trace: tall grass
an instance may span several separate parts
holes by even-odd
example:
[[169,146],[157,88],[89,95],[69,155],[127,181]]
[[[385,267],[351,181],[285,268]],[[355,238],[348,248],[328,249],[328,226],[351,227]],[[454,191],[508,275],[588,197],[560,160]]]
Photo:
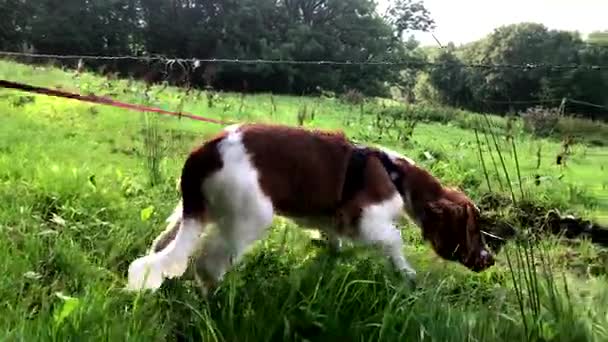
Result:
[[[514,295],[517,301],[525,340],[539,341],[556,340],[592,340],[592,334],[574,313],[575,311],[568,288],[568,283],[562,272],[560,279],[552,268],[555,264],[551,259],[547,244],[538,240],[538,236],[529,234],[530,231],[519,222],[520,228],[515,240],[504,249],[503,255],[505,256],[512,283]],[[515,205],[516,200],[509,174],[497,141],[496,133],[492,131],[490,121],[485,120],[496,150],[499,156],[505,177],[509,187],[511,198]],[[524,192],[522,183],[517,150],[514,136],[509,136],[515,162],[515,171],[517,175],[522,201],[524,198]],[[480,161],[485,172],[485,167],[481,153],[480,141],[477,136],[477,143],[480,154]]]
[[[178,197],[174,183],[187,151],[217,129],[184,120],[163,120],[150,114],[141,116],[107,107],[97,107],[96,115],[79,103],[36,96],[34,101],[18,101],[16,92],[0,91],[0,198],[0,298],[0,340],[51,341],[123,340],[274,341],[280,340],[339,341],[472,341],[533,340],[572,341],[608,339],[608,297],[600,250],[589,244],[579,247],[527,239],[527,228],[517,221],[519,240],[509,242],[497,256],[497,266],[477,275],[456,264],[439,260],[421,239],[419,231],[405,221],[402,226],[406,255],[419,272],[419,288],[412,290],[391,272],[390,265],[375,250],[348,246],[336,257],[325,248],[313,246],[309,236],[290,221],[277,218],[267,239],[256,243],[243,261],[226,275],[224,282],[210,298],[203,298],[190,276],[167,282],[158,292],[134,294],[122,292],[129,262],[146,252],[154,236],[160,232]],[[446,182],[462,186],[476,199],[488,189],[501,191],[495,183],[500,179],[508,198],[519,200],[516,187],[504,183],[508,172],[510,182],[517,180],[530,201],[547,200],[570,207],[574,202],[587,210],[599,196],[584,185],[595,183],[602,158],[574,153],[564,180],[543,180],[541,184],[528,189],[529,170],[553,176],[550,166],[535,167],[538,140],[517,130],[516,141],[503,143],[498,118],[490,117],[491,129],[481,115],[452,110],[442,124],[409,115],[418,110],[415,106],[398,113],[396,124],[389,118],[383,138],[375,134],[376,107],[372,100],[366,101],[363,114],[342,127],[343,115],[349,115],[351,106],[334,99],[312,99],[280,96],[215,94],[207,102],[185,97],[175,88],[151,87],[150,102],[211,116],[239,120],[244,110],[253,118],[296,125],[298,108],[315,108],[302,124],[325,128],[343,128],[363,143],[378,143],[405,153]],[[106,80],[82,73],[75,86],[72,76],[54,69],[38,70],[0,61],[0,76],[48,86],[80,87],[103,93]],[[139,102],[143,86],[112,80],[113,91],[126,101]],[[579,276],[574,271],[591,265],[599,269],[593,276]],[[514,217],[507,205],[495,209],[508,220]],[[560,149],[557,143],[543,140],[543,151]],[[565,190],[570,185],[582,190],[571,197]],[[430,115],[441,115],[443,109],[425,108]],[[400,132],[414,121],[411,131]],[[489,152],[494,156],[494,168],[490,164]],[[543,161],[553,157],[546,151]],[[460,128],[459,119],[469,127]]]
[[159,132],[158,116],[153,113],[143,113],[143,123],[142,128],[143,142],[146,160],[146,168],[148,175],[150,185],[153,186],[160,184],[162,181],[162,175],[161,164],[163,156],[162,153],[162,139]]
[[[417,119],[423,122],[430,122],[456,126],[466,129],[481,129],[488,125],[484,121],[489,119],[494,132],[506,133],[512,130],[534,132],[529,126],[525,116],[507,117],[489,116],[484,113],[477,113],[446,107],[421,104],[410,104],[406,105],[390,105],[391,110],[402,112],[404,116]],[[602,121],[592,120],[575,116],[556,116],[549,127],[543,127],[538,132],[539,137],[547,137],[559,141],[568,136],[573,136],[579,141],[596,146],[608,146],[608,124]],[[382,106],[370,104],[366,111],[379,112],[385,110]],[[544,109],[539,111],[544,113]]]

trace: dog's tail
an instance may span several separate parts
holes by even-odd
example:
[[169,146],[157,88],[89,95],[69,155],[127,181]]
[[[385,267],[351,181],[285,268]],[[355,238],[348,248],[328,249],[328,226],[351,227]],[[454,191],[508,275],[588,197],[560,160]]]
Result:
[[218,135],[191,153],[188,157],[183,167],[181,176],[177,185],[182,197],[176,206],[173,212],[166,220],[168,224],[166,229],[155,239],[150,250],[150,253],[158,252],[164,249],[176,236],[185,217],[199,219],[203,224],[208,220],[207,203],[202,184],[206,177],[207,177],[222,167],[222,162],[218,150],[218,143],[223,140],[224,135]]
[[166,221],[167,225],[166,229],[160,234],[155,238],[149,251],[149,254],[157,253],[165,248],[170,242],[174,240],[180,227],[183,217],[182,200],[180,200],[171,215],[167,217]]

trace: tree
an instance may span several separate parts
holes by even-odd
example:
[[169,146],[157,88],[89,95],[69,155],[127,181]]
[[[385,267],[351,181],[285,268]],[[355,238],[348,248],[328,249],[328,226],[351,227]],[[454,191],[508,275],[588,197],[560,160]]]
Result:
[[388,10],[388,21],[394,28],[397,37],[401,38],[403,33],[411,30],[428,31],[435,27],[434,21],[431,17],[430,12],[427,10],[422,1],[412,0],[395,0]]
[[[462,106],[471,110],[501,113],[524,109],[541,104],[545,106],[558,106],[563,97],[599,105],[608,104],[608,94],[604,90],[608,85],[608,74],[604,71],[584,67],[592,65],[608,65],[608,49],[602,45],[603,34],[597,33],[592,34],[587,42],[583,41],[578,33],[548,29],[541,24],[531,23],[520,23],[497,28],[494,32],[484,38],[456,49],[452,46],[443,50],[432,59],[439,65],[428,72],[428,77],[420,80],[430,83],[435,93],[430,91],[426,85],[417,87],[418,91],[425,94],[438,95],[441,103],[456,106]],[[590,106],[584,107],[569,106],[569,110],[588,115],[595,115],[599,107]],[[567,67],[580,64],[580,68]],[[473,67],[480,64],[487,67]],[[464,67],[469,63],[472,67]]]
[[446,49],[440,51],[438,55],[435,59],[436,66],[429,71],[429,80],[438,93],[442,103],[453,106],[465,106],[471,102],[471,95],[467,83],[468,75],[464,65],[455,54],[456,49],[453,44],[449,44]]
[[591,33],[590,33],[587,39],[587,41],[591,44],[597,45],[605,47],[608,47],[608,31],[596,31]]
[[28,12],[31,12],[27,2],[16,0],[2,0],[0,3],[0,13],[2,13],[2,20],[0,20],[0,47],[4,50],[16,50],[20,49],[22,44],[26,42],[26,36]]
[[[465,62],[496,65],[534,65],[544,63],[547,55],[547,47],[550,37],[548,30],[543,25],[532,23],[524,23],[504,26],[497,29],[480,43],[471,46],[472,50],[466,54],[469,59]],[[471,88],[478,107],[484,107],[493,111],[507,111],[513,108],[513,102],[534,101],[540,93],[541,87],[542,70],[534,68],[528,69],[498,67],[500,68],[478,69],[471,72],[475,73],[469,77],[469,87]]]
[[[581,50],[585,45],[578,34],[570,32],[551,30],[540,24],[532,23],[520,23],[497,28],[493,33],[478,41],[467,45],[451,54],[458,56],[463,63],[496,66],[487,68],[468,68],[464,71],[456,69],[452,70],[438,70],[445,76],[437,75],[429,79],[442,94],[447,104],[463,104],[470,109],[502,113],[521,109],[547,101],[553,100],[558,103],[562,97],[584,96],[582,90],[576,86],[579,76],[576,71],[566,68],[547,68],[543,65],[567,65],[585,63],[581,58]],[[448,62],[454,64],[454,56],[439,56],[438,63]],[[456,85],[452,87],[446,85],[446,79]],[[459,83],[455,79],[466,80],[466,84]],[[529,65],[529,68],[519,67]]]

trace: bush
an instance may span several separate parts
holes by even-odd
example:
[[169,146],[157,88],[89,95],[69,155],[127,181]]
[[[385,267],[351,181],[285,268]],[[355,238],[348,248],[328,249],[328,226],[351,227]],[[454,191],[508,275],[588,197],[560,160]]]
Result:
[[365,102],[365,97],[363,93],[355,89],[350,89],[341,95],[340,99],[343,103],[353,105],[359,105]]
[[608,125],[599,121],[595,121],[583,118],[573,117],[569,116],[567,117],[561,117],[557,125],[556,130],[563,136],[572,136],[584,141],[593,146],[604,146],[608,144]]
[[557,108],[545,108],[538,106],[539,107],[530,108],[525,112],[521,114],[523,121],[523,129],[528,132],[540,137],[552,137],[560,139],[570,136],[593,146],[605,146],[607,142],[606,138],[608,135],[608,125],[601,122],[570,116],[560,116]]
[[553,134],[555,131],[559,121],[559,110],[556,108],[545,108],[541,106],[535,106],[537,107],[528,108],[525,112],[521,113],[524,123],[524,130],[540,137],[547,137]]

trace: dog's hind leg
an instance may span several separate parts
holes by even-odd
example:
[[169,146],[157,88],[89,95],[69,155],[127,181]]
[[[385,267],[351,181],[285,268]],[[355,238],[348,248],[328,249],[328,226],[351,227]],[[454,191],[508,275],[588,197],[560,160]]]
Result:
[[[207,203],[201,187],[202,181],[200,161],[200,155],[192,154],[187,160],[182,172],[181,183],[182,202],[181,211],[178,207],[173,216],[172,222],[162,235],[158,237],[152,249],[157,251],[137,259],[129,265],[129,278],[127,288],[131,290],[148,289],[156,290],[161,286],[164,278],[172,278],[181,276],[187,269],[190,257],[196,250],[208,216]],[[170,238],[175,230],[175,237],[170,239]]]
[[272,222],[273,210],[269,201],[260,203],[249,202],[252,207],[242,212],[247,213],[232,217],[223,217],[217,221],[218,226],[204,238],[199,252],[194,261],[195,271],[195,277],[204,293],[212,291],[222,279],[225,273],[234,265],[238,263],[249,247],[256,241],[263,237]]
[[335,230],[336,229],[328,228],[326,229],[320,230],[320,233],[329,250],[333,254],[338,254],[342,249],[342,240],[339,235]]
[[198,218],[190,218],[183,219],[176,234],[175,239],[171,240],[167,246],[158,252],[141,257],[132,262],[129,268],[129,281],[128,288],[132,290],[145,289],[158,289],[162,284],[164,278],[180,277],[187,270],[190,255],[194,252],[199,240],[200,235],[203,231],[204,223]]

